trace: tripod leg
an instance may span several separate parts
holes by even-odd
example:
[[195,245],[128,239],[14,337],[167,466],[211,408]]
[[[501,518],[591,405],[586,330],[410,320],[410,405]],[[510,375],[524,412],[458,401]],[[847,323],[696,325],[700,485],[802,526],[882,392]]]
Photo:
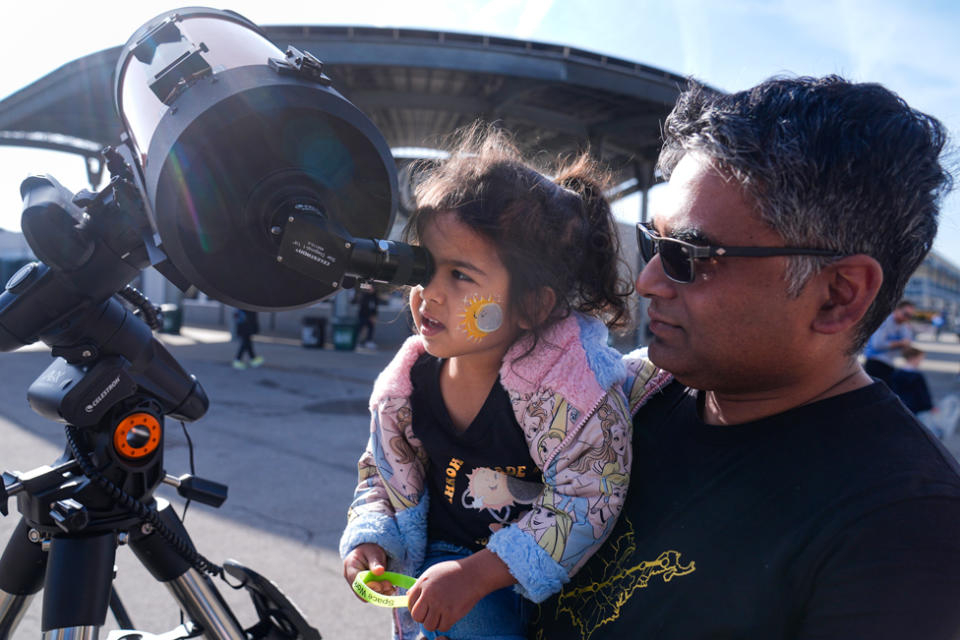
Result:
[[110,596],[116,548],[116,535],[113,531],[100,534],[80,537],[55,537],[51,542],[45,579],[41,628],[46,638],[97,638],[96,632],[105,622]]
[[34,595],[42,588],[47,558],[39,543],[30,542],[29,537],[30,526],[21,518],[0,559],[0,640],[6,640],[13,636],[14,632]]
[[117,592],[115,587],[112,587],[110,596],[109,607],[117,623],[121,629],[135,629],[134,625],[125,608]]
[[[204,637],[213,640],[246,640],[246,635],[233,613],[216,588],[209,576],[192,567],[161,535],[155,532],[145,534],[141,532],[131,532],[129,545],[147,569],[156,579],[164,584],[191,620],[203,629]],[[165,500],[157,499],[158,512],[164,524],[193,550],[193,545],[182,523],[171,505]]]
[[188,572],[172,581],[165,583],[171,593],[192,620],[199,624],[204,631],[204,637],[213,640],[245,640],[247,636],[210,578],[192,567]]

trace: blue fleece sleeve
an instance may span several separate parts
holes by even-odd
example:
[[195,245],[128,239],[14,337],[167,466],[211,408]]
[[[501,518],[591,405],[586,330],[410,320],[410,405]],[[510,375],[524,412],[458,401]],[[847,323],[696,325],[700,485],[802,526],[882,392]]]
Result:
[[340,539],[339,550],[342,559],[356,547],[365,543],[374,543],[383,548],[387,555],[396,560],[402,560],[405,555],[403,542],[396,520],[391,516],[382,512],[367,512],[351,518]]
[[496,554],[507,566],[512,576],[518,580],[517,590],[520,594],[534,602],[541,602],[558,591],[569,579],[567,570],[553,559],[528,533],[514,526],[507,526],[494,533],[487,544],[487,548]]

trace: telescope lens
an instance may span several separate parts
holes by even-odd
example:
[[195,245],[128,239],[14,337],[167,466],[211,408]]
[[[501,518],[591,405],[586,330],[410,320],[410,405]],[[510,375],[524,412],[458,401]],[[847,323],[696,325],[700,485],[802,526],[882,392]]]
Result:
[[[317,209],[355,237],[384,237],[390,232],[396,203],[396,168],[388,146],[372,122],[331,87],[324,77],[293,72],[281,62],[285,57],[255,26],[234,14],[210,9],[191,8],[164,15],[147,24],[127,43],[118,66],[117,103],[141,163],[144,192],[165,254],[186,279],[210,296],[230,305],[262,310],[278,310],[310,305],[337,290],[339,282],[318,280],[284,266],[278,259],[279,236],[291,206],[306,205]],[[164,70],[171,77],[161,81],[154,68],[174,55],[178,68]]]

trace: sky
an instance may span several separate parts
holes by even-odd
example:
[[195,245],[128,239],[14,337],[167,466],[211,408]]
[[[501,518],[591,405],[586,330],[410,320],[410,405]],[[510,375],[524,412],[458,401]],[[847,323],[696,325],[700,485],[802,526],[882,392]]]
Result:
[[[960,146],[960,2],[949,0],[806,0],[800,3],[793,0],[487,0],[433,1],[421,0],[351,0],[347,2],[273,2],[238,0],[210,6],[234,10],[260,25],[307,24],[413,27],[494,35],[572,46],[638,62],[697,79],[725,91],[742,90],[776,74],[814,75],[839,74],[853,81],[880,82],[903,97],[912,106],[942,120],[954,137],[953,148]],[[116,2],[47,0],[41,3],[4,3],[4,32],[0,40],[0,97],[5,97],[75,58],[124,43],[138,27],[156,15],[186,5],[148,0]],[[87,187],[82,158],[22,148],[0,147],[0,228],[19,230],[20,207],[19,184],[30,173],[50,173],[73,191]],[[945,200],[935,250],[960,267],[960,189]],[[635,199],[620,204],[619,214],[634,217],[640,208]],[[946,158],[960,186],[960,154],[954,151]],[[651,205],[656,205],[656,188],[651,195]]]

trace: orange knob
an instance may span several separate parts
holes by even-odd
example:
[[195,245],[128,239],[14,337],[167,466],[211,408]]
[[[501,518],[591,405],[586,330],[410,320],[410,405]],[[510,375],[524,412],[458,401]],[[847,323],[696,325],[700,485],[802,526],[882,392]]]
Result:
[[161,436],[161,427],[157,418],[151,414],[139,412],[125,417],[116,427],[113,440],[115,448],[119,454],[128,459],[140,459],[154,452],[160,444]]

